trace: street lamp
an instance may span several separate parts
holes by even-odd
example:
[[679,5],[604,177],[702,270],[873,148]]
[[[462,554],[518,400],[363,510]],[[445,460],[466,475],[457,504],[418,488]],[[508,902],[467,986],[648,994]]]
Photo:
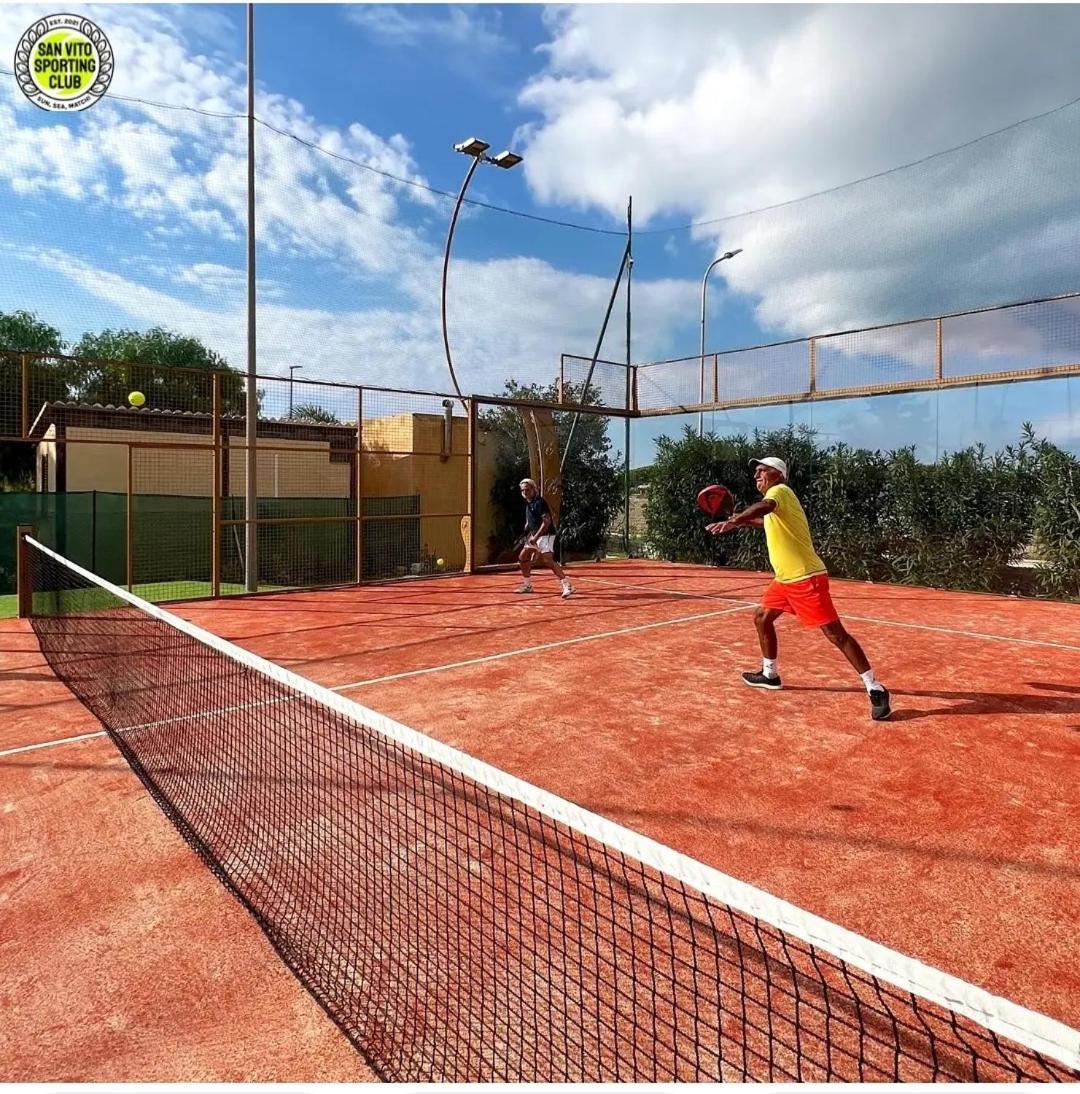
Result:
[[294,410],[293,409],[293,377],[294,371],[303,369],[303,366],[297,365],[288,366],[290,375],[289,378],[289,421],[293,419]]
[[[706,293],[708,277],[714,267],[724,261],[732,258],[743,251],[741,247],[727,252],[712,261],[706,270],[702,281],[701,302],[700,337],[700,387],[699,404],[705,404],[705,347],[706,325]],[[704,412],[699,410],[699,436],[703,436],[703,426]]]
[[522,157],[508,150],[501,152],[494,156],[487,156],[488,143],[474,136],[454,145],[454,150],[473,159],[460,189],[449,227],[444,254],[441,287],[441,322],[445,356],[450,376],[456,392],[464,406],[464,398],[455,374],[448,340],[447,319],[447,276],[452,243],[461,206],[475,170],[482,161],[508,171],[522,162]]

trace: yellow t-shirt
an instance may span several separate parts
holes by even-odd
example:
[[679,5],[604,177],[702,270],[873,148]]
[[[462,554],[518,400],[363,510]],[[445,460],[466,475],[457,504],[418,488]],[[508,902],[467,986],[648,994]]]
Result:
[[767,490],[764,497],[776,503],[776,508],[764,516],[764,528],[770,562],[777,580],[782,583],[796,582],[817,574],[826,573],[826,567],[815,551],[806,515],[797,497],[790,487],[784,483],[778,483]]

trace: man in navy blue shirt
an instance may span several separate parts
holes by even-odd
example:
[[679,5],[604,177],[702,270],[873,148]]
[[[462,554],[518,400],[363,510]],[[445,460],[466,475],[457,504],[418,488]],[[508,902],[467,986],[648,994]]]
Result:
[[519,487],[526,503],[525,540],[519,558],[523,581],[515,593],[530,593],[534,591],[530,576],[532,568],[537,559],[552,570],[562,585],[562,598],[566,599],[572,594],[573,589],[561,566],[554,559],[556,529],[550,507],[541,494],[534,479],[526,478],[520,482]]

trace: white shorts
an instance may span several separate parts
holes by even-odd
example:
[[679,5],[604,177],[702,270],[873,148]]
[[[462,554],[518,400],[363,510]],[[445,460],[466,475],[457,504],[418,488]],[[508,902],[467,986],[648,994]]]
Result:
[[540,554],[553,554],[555,546],[555,534],[537,537],[535,545],[526,542],[525,549],[534,549]]

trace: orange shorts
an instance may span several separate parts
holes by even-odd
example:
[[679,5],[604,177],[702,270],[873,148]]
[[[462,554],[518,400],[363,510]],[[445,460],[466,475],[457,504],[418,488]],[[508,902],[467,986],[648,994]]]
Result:
[[765,591],[761,603],[762,607],[794,614],[801,624],[810,627],[819,627],[838,621],[839,617],[832,601],[829,589],[829,579],[827,574],[818,574],[796,582],[784,583],[773,580]]

